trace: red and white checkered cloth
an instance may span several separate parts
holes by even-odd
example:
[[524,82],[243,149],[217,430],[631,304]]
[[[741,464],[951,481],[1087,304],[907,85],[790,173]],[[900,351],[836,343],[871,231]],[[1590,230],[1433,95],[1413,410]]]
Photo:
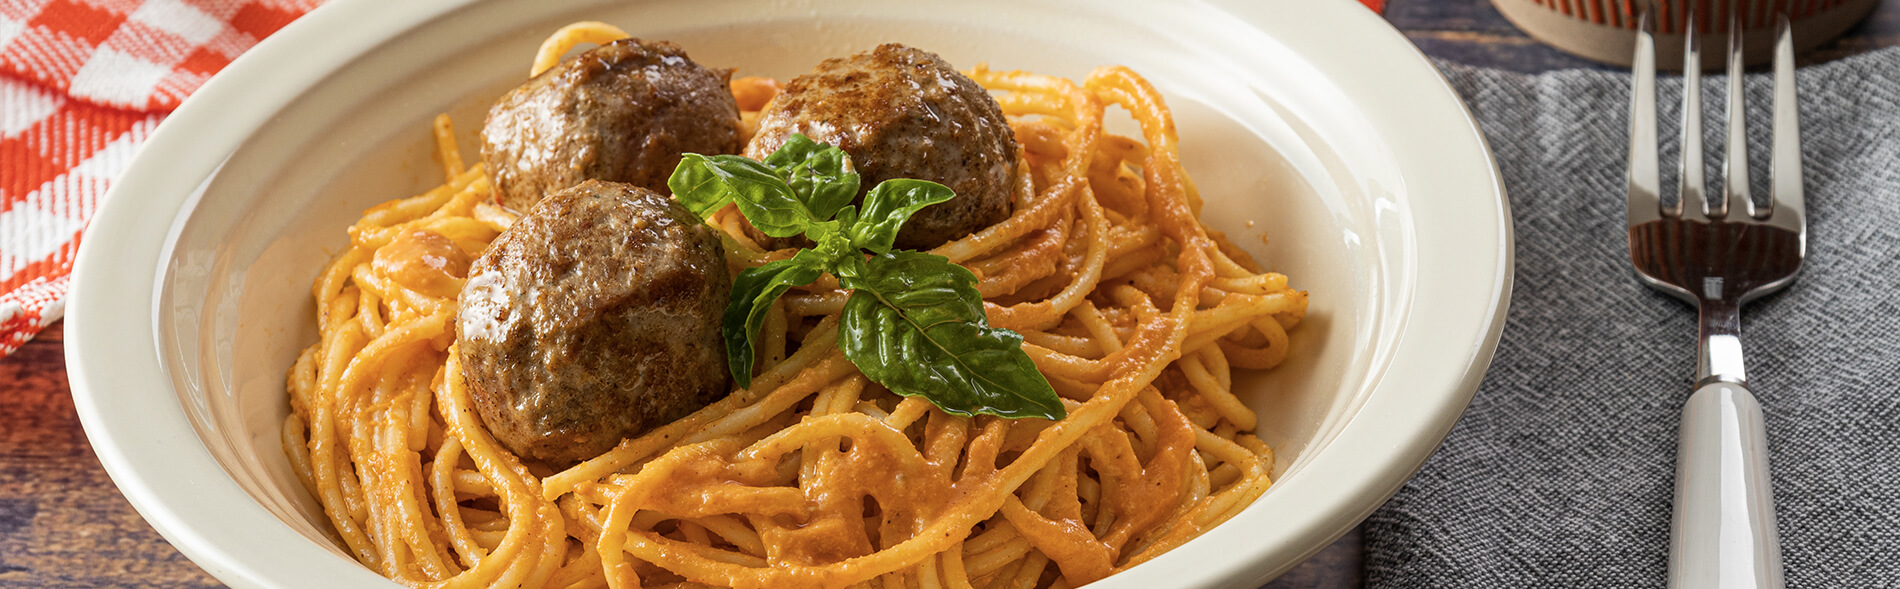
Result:
[[178,103],[239,54],[318,4],[322,0],[0,0],[0,357],[8,354],[60,317],[80,234],[105,192],[148,134]]

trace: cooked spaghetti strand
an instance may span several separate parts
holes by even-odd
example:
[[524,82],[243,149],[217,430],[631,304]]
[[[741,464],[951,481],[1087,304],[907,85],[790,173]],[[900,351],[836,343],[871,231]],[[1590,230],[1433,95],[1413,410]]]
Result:
[[[612,588],[717,585],[740,587],[1078,587],[1152,558],[1238,513],[1272,485],[1273,453],[1251,430],[1262,420],[1235,390],[1231,369],[1270,368],[1286,359],[1289,329],[1304,317],[1309,298],[1199,222],[1200,195],[1182,168],[1172,117],[1155,88],[1126,68],[1100,68],[1081,84],[1055,77],[980,67],[968,74],[993,92],[1022,144],[1010,218],[933,251],[974,268],[992,324],[1023,331],[1026,350],[1062,397],[1068,416],[1057,422],[952,416],[921,398],[902,397],[867,379],[837,350],[838,315],[849,295],[831,278],[794,290],[770,309],[760,335],[762,366],[752,385],[558,473],[509,453],[482,427],[456,357],[454,292],[422,293],[383,273],[389,245],[408,231],[430,230],[476,256],[516,219],[498,206],[484,166],[464,164],[446,115],[433,123],[443,186],[366,210],[344,251],[313,280],[319,340],[300,355],[285,379],[292,408],[280,431],[292,467],[322,507],[343,547],[362,563],[406,585],[421,587],[540,586]],[[732,273],[791,255],[759,249],[735,212],[714,215]],[[607,43],[627,34],[599,23],[576,23],[547,40],[535,61],[538,73],[578,43]],[[779,86],[770,79],[741,78],[745,111],[754,118]],[[1108,134],[1101,128],[1108,108],[1125,109],[1140,129],[1137,138]]]

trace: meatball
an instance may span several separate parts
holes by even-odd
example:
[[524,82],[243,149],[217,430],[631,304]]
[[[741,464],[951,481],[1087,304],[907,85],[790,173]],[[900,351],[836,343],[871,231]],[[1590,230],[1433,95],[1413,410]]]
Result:
[[[1011,188],[1017,165],[1017,143],[1000,107],[984,88],[932,53],[897,44],[884,44],[871,51],[824,61],[808,74],[793,79],[767,107],[744,155],[763,160],[796,132],[838,147],[848,153],[862,180],[861,194],[886,179],[913,178],[937,182],[955,190],[956,198],[918,211],[897,234],[896,247],[908,249],[928,249],[1004,220],[1010,214]],[[784,247],[788,242],[774,241],[772,247]]]
[[719,238],[692,213],[668,197],[636,186],[590,180],[545,198],[501,234],[473,265],[459,300],[458,331],[460,368],[482,419],[496,439],[516,454],[563,466],[598,455],[621,441],[691,413],[729,391],[726,354],[719,327],[731,286]]
[[491,107],[482,132],[482,156],[501,204],[522,212],[540,198],[588,179],[623,182],[667,193],[666,183],[684,153],[734,154],[743,146],[740,114],[728,85],[730,70],[710,70],[688,59],[680,47],[668,42],[624,39],[591,49],[546,71],[504,95]]

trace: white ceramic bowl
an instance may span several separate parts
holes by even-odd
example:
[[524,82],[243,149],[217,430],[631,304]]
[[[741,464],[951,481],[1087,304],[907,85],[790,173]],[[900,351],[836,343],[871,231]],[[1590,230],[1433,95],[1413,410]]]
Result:
[[239,586],[372,585],[381,581],[324,538],[324,519],[287,466],[277,432],[287,408],[283,378],[297,351],[315,341],[311,278],[347,242],[343,230],[367,207],[438,183],[426,124],[436,112],[451,112],[469,153],[487,103],[523,78],[537,42],[561,24],[585,18],[614,22],[641,37],[675,40],[703,64],[789,79],[821,60],[897,40],[938,52],[955,65],[1031,70],[1082,79],[1097,64],[1131,65],[1162,90],[1176,113],[1186,165],[1209,200],[1203,216],[1312,294],[1310,318],[1296,332],[1292,359],[1271,375],[1242,380],[1266,440],[1279,452],[1279,482],[1248,510],[1190,544],[1106,581],[1099,587],[1252,586],[1287,569],[1358,523],[1408,478],[1449,431],[1477,386],[1497,340],[1511,283],[1511,229],[1497,172],[1473,120],[1429,63],[1383,20],[1349,0],[1194,3],[981,0],[940,6],[866,0],[810,5],[797,1],[608,2],[334,0],[259,45],[217,76],[160,126],[109,196],[83,241],[68,318],[68,365],[76,406],[98,455],[124,494],[157,530],[212,575]]

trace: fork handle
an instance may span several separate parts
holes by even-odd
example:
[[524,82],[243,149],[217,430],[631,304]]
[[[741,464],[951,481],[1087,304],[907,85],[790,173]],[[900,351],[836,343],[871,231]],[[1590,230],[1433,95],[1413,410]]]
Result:
[[1668,585],[1672,589],[1782,589],[1784,582],[1768,466],[1768,453],[1760,404],[1744,385],[1726,382],[1714,382],[1700,386],[1685,405],[1680,426]]

